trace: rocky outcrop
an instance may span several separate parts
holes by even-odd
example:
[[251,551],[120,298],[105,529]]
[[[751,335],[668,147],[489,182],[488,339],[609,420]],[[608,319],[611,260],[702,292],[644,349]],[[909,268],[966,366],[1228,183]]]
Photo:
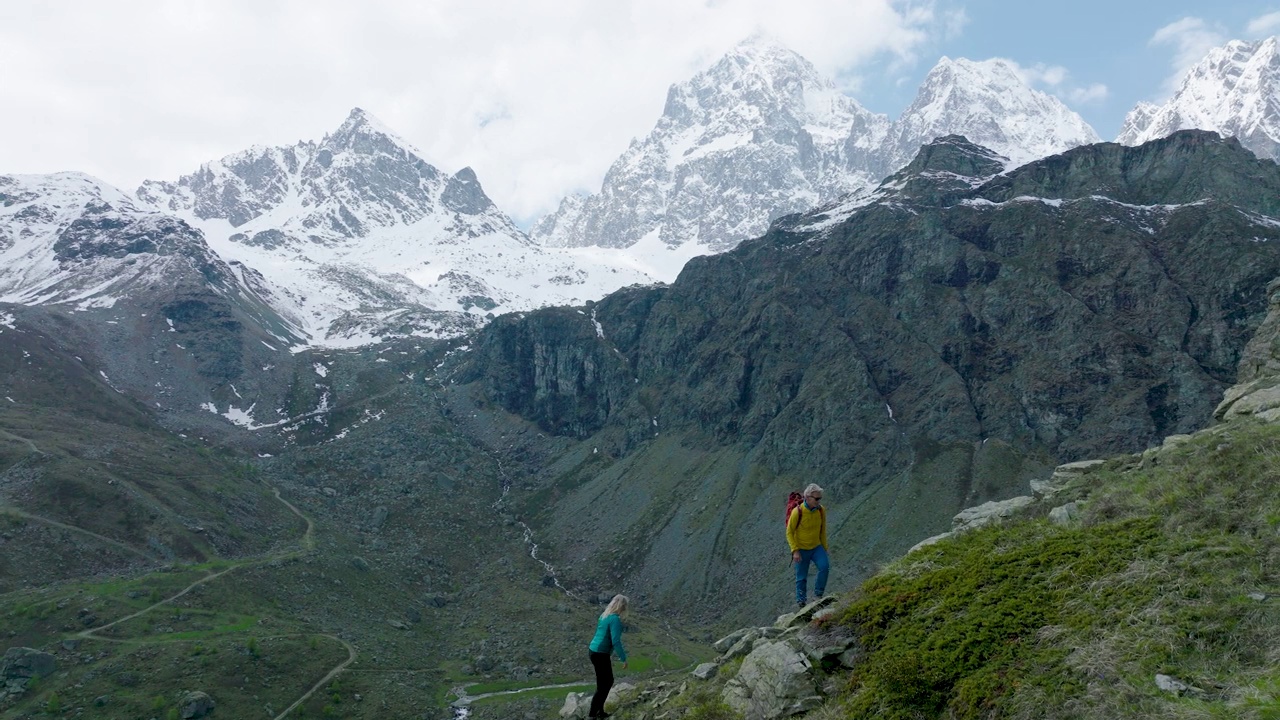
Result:
[[7,695],[20,695],[25,692],[29,683],[52,674],[57,668],[56,658],[51,654],[30,648],[20,647],[13,647],[8,649],[0,660],[0,701]]
[[[728,708],[749,720],[772,720],[804,713],[819,706],[828,689],[824,686],[834,674],[848,669],[858,656],[854,639],[826,620],[832,613],[833,598],[828,596],[808,605],[798,612],[782,615],[772,626],[743,628],[718,641],[713,647],[725,649],[716,659],[695,668],[690,680],[678,686],[666,682],[634,689],[629,694],[635,699],[629,708],[630,716],[647,720],[672,716],[669,707],[675,698],[693,691],[703,698],[713,695]],[[583,706],[583,698],[570,694],[561,712],[561,717],[576,717],[573,713]],[[738,652],[745,645],[748,651],[743,655]]]

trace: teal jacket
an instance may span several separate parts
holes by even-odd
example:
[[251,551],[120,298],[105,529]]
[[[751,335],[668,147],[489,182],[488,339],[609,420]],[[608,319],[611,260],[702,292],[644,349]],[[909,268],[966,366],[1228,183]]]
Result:
[[627,655],[621,639],[622,625],[620,618],[615,614],[610,614],[599,619],[595,635],[589,646],[591,652],[610,653],[615,653],[622,662],[627,662]]

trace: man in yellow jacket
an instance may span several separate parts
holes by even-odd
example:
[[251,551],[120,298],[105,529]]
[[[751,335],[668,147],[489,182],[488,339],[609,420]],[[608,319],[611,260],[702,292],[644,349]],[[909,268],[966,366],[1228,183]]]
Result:
[[815,484],[810,484],[804,489],[802,502],[796,506],[787,520],[786,534],[795,567],[796,602],[802,607],[807,604],[807,586],[809,566],[811,562],[817,566],[818,571],[814,588],[816,599],[824,595],[829,572],[829,558],[827,548],[827,528],[825,518],[825,510],[822,506],[823,489]]

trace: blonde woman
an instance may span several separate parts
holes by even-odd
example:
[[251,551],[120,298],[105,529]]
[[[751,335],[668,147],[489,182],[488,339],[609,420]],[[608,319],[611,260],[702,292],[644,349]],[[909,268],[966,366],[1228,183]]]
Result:
[[627,655],[622,642],[622,625],[621,618],[627,614],[628,598],[621,594],[616,594],[608,604],[599,618],[595,635],[589,646],[589,656],[595,671],[596,681],[596,691],[591,703],[588,718],[605,718],[609,716],[604,710],[604,705],[614,681],[610,655],[615,652],[622,662],[622,668],[627,669]]

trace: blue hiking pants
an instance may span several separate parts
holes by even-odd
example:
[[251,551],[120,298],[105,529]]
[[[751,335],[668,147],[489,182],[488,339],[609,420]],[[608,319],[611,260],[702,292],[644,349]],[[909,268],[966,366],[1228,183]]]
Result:
[[815,597],[822,597],[825,592],[829,571],[829,559],[824,547],[820,545],[810,550],[800,550],[800,561],[795,563],[796,599],[799,604],[805,604],[807,600],[807,582],[810,562],[814,563],[818,570],[814,589]]

